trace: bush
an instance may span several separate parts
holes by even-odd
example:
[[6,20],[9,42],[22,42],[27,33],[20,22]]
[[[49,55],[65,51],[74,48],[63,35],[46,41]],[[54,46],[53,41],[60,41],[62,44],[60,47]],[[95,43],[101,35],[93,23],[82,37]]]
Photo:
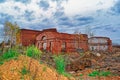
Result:
[[71,75],[65,71],[66,62],[64,57],[61,55],[56,55],[55,57],[54,55],[54,60],[56,65],[56,69],[58,73],[63,75],[69,78],[70,76],[71,78]]
[[65,68],[66,64],[65,63],[65,58],[64,60],[63,56],[59,55],[58,56],[54,56],[54,60],[56,65],[56,68],[59,74],[60,73],[61,74],[65,72]]
[[1,65],[5,63],[1,61],[0,64]]
[[40,57],[42,53],[38,48],[33,45],[28,47],[27,48],[26,52],[27,56],[35,58],[39,58]]
[[20,73],[23,75],[25,75],[29,73],[30,71],[25,68],[27,67],[24,66],[21,71]]
[[9,50],[5,52],[2,56],[3,59],[5,60],[18,57],[19,54],[18,53],[16,49],[9,49]]

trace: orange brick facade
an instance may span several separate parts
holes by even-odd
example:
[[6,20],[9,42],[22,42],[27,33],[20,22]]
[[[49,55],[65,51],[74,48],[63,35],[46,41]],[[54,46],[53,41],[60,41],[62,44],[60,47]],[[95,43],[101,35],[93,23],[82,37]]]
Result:
[[[76,49],[80,48],[84,50],[88,50],[87,42],[88,38],[87,35],[83,34],[80,35],[78,39],[78,36],[72,34],[62,33],[57,32],[56,29],[45,29],[47,30],[43,30],[41,34],[39,34],[36,38],[36,45],[39,49],[43,50],[47,50],[49,52],[56,53],[67,52],[65,53],[75,52],[76,50]],[[80,39],[80,37],[81,36],[84,38]]]
[[21,33],[20,38],[21,38],[20,41],[21,39],[21,44],[24,46],[28,46],[34,44],[35,44],[36,38],[36,36],[40,33],[42,32],[40,31],[31,30],[25,29],[21,29],[20,35]]
[[41,50],[43,50],[48,52],[52,52],[53,54],[55,53],[59,53],[63,52],[67,53],[76,52],[77,49],[83,49],[85,51],[89,50],[88,40],[88,36],[85,34],[75,34],[61,33],[56,31],[58,30],[54,29],[46,29],[42,31],[29,30],[25,29],[21,29],[21,44],[24,46],[26,46],[34,44]]

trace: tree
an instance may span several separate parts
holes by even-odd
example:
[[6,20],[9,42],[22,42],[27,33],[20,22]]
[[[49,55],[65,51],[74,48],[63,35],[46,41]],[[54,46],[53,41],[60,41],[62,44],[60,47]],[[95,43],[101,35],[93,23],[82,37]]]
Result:
[[4,25],[4,41],[6,42],[10,41],[10,47],[11,47],[16,44],[16,37],[19,31],[19,27],[15,22],[14,24],[10,22],[6,21]]
[[94,36],[94,32],[92,31],[91,27],[87,26],[89,27],[86,27],[85,32],[88,36],[89,37],[93,37]]

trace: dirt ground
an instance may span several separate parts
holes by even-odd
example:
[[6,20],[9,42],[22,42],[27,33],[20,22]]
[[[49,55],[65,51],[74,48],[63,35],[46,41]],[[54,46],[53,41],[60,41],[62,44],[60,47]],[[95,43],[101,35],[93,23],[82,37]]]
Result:
[[[38,62],[38,61],[28,57],[24,56],[20,56],[18,59],[12,60],[9,61],[4,63],[4,64],[0,66],[0,80],[68,80],[68,78],[58,74],[55,70],[56,69],[51,68],[44,64],[40,64],[40,62]],[[29,69],[29,72],[25,74],[22,74],[22,70],[25,66],[28,71]],[[73,80],[75,79],[70,79]]]
[[[87,52],[80,54],[77,53],[64,55],[65,58],[67,62],[67,64],[71,64],[72,65],[72,69],[70,68],[71,69],[66,68],[66,72],[67,71],[71,74],[72,74],[74,78],[68,79],[68,78],[58,74],[55,70],[55,64],[53,59],[53,55],[47,53],[43,54],[39,63],[38,61],[31,58],[25,56],[21,56],[17,59],[6,62],[2,65],[0,67],[0,80],[120,80],[120,48],[114,47],[112,52]],[[88,74],[95,70],[104,71],[109,71],[113,74],[112,75],[105,77],[92,77],[88,76]],[[28,73],[24,75],[21,74],[21,71],[24,66],[25,66],[28,71],[29,69],[29,73]]]
[[[77,80],[120,80],[120,48],[114,47],[113,46],[113,51],[111,52],[90,52],[90,54],[86,56],[89,57],[90,57],[91,63],[91,67],[87,67],[82,70],[78,70],[77,72],[73,71],[72,73],[73,75],[76,79]],[[110,71],[112,75],[111,75],[107,77],[98,77],[100,76],[96,77],[90,77],[87,75],[93,71],[93,70],[104,71]],[[82,75],[82,76],[79,75],[83,74]],[[96,55],[99,54],[101,55]]]
[[[68,64],[66,69],[66,70],[73,75],[76,79],[77,80],[120,80],[120,48],[113,47],[113,51],[111,52],[106,52],[100,51],[102,52],[90,52],[90,51],[80,54],[76,53],[70,54],[65,55],[65,59],[67,60],[67,63],[71,65],[68,66]],[[88,74],[93,71],[95,70],[104,71],[109,71],[115,76],[101,77],[89,77]],[[53,59],[52,54],[44,54],[42,58],[41,59],[43,62],[55,68],[54,60]],[[80,76],[80,74],[85,74],[82,76]],[[72,60],[72,61],[69,60],[73,59]],[[71,67],[70,68],[70,69],[67,68]]]

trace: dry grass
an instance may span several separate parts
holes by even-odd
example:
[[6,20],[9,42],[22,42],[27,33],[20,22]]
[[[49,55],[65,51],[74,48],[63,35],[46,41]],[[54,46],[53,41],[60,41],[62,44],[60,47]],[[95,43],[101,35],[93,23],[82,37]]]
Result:
[[[4,63],[4,64],[0,66],[0,79],[5,80],[67,80],[69,79],[65,77],[61,75],[60,75],[53,69],[48,67],[44,64],[40,64],[38,61],[33,59],[26,56],[21,56],[16,60],[11,60],[9,61]],[[21,70],[22,70],[24,66],[25,66],[28,71],[29,69],[29,73],[28,73],[24,75],[21,74]]]

